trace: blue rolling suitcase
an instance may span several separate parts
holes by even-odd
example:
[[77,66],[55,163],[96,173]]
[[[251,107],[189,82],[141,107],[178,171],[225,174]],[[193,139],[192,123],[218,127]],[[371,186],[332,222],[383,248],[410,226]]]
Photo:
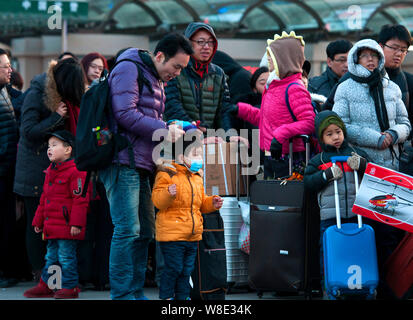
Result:
[[[327,294],[330,299],[334,300],[340,297],[357,296],[365,297],[367,299],[374,299],[376,290],[379,280],[374,230],[368,225],[363,225],[362,220],[360,215],[358,215],[358,224],[354,223],[349,223],[341,224],[337,183],[334,179],[336,213],[337,225],[327,228],[323,236],[324,266],[324,272],[325,286]],[[333,165],[337,165],[335,161],[346,161],[348,157],[332,157]],[[355,172],[355,178],[356,190],[358,190],[358,179],[357,172]]]

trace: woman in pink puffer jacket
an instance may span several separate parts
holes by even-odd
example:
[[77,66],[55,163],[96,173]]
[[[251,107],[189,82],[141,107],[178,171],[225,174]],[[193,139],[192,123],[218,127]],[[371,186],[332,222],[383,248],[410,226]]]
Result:
[[[261,110],[245,103],[238,103],[238,117],[260,128],[260,149],[265,152],[264,166],[265,172],[265,177],[274,178],[288,175],[288,165],[284,156],[289,154],[289,139],[295,136],[304,134],[309,135],[314,131],[314,121],[315,115],[310,95],[301,80],[302,72],[302,66],[305,60],[304,51],[304,42],[301,36],[296,36],[294,32],[288,34],[283,31],[282,36],[275,35],[274,40],[268,40],[267,52],[270,74],[262,99]],[[293,152],[306,151],[302,138],[294,138],[293,143]],[[287,106],[286,99],[286,91],[288,87],[288,98],[291,109],[296,119],[294,120]]]

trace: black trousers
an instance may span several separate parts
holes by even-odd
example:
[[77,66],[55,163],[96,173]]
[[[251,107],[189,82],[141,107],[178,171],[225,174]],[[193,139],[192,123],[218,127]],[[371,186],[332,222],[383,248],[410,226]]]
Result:
[[[16,195],[12,192],[13,184],[13,175],[0,177],[0,253],[0,269],[5,277],[15,278],[19,279],[24,278],[30,278],[30,270],[27,255],[25,249],[25,217],[23,216],[18,220],[16,222]],[[14,173],[14,169],[9,171]]]
[[113,232],[113,225],[111,220],[109,204],[106,196],[106,192],[102,183],[98,181],[96,187],[101,200],[94,200],[90,202],[90,210],[87,217],[87,221],[85,239],[79,242],[77,251],[79,280],[82,283],[92,283],[99,288],[109,283],[109,261],[111,241]]
[[45,262],[46,246],[47,242],[42,239],[42,233],[36,233],[32,224],[33,219],[38,206],[40,201],[40,197],[23,197],[26,219],[27,219],[26,234],[26,245],[27,253],[32,270],[33,271],[39,271],[43,269]]

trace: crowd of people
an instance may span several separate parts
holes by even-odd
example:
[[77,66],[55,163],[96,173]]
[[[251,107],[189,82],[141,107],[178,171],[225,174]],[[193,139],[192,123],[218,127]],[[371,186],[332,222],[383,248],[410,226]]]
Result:
[[[410,143],[413,115],[413,76],[400,68],[412,42],[410,32],[402,25],[388,25],[383,27],[377,40],[363,39],[353,44],[347,40],[332,41],[327,47],[327,70],[318,77],[310,77],[311,64],[304,56],[305,39],[294,32],[277,35],[269,40],[259,68],[251,74],[224,52],[218,51],[218,40],[212,27],[202,22],[189,23],[183,35],[175,33],[168,34],[161,39],[152,53],[138,48],[124,48],[109,60],[97,52],[89,53],[80,60],[70,52],[65,52],[50,63],[47,71],[33,78],[28,89],[22,93],[23,80],[11,66],[9,53],[0,49],[0,200],[3,206],[0,224],[1,242],[0,287],[10,287],[23,280],[34,280],[37,285],[23,294],[28,297],[76,298],[82,285],[90,282],[99,290],[109,283],[111,299],[143,300],[150,242],[156,238],[157,281],[160,299],[190,299],[189,278],[194,268],[197,242],[202,239],[202,214],[219,210],[224,202],[220,196],[205,194],[202,177],[202,146],[182,140],[185,135],[194,131],[205,144],[221,141],[219,137],[205,137],[207,129],[249,129],[249,140],[233,134],[226,139],[251,145],[251,129],[260,129],[259,143],[265,180],[288,176],[289,139],[303,134],[315,137],[319,147],[303,173],[307,190],[318,193],[322,231],[334,223],[331,182],[348,174],[328,165],[333,154],[349,155],[348,165],[362,176],[368,161],[399,171],[400,146]],[[74,146],[82,96],[101,79],[108,77],[112,106],[112,130],[125,137],[132,147],[120,151],[109,167],[100,171],[96,184],[97,196],[89,190],[87,198],[81,197],[85,174],[76,169],[73,158]],[[404,231],[368,220],[376,230],[379,270],[403,237]],[[166,141],[183,144],[185,149],[172,155],[172,162],[155,163],[151,155],[158,142],[152,136],[159,129],[167,130]],[[350,221],[355,220],[351,208],[355,198],[354,180],[349,175],[346,180],[346,198],[342,198],[341,217]],[[59,263],[63,273],[62,289],[55,291],[48,286],[48,267]],[[294,167],[298,168],[303,159],[304,143],[297,137],[293,143]],[[141,78],[145,79],[145,86],[138,83]]]

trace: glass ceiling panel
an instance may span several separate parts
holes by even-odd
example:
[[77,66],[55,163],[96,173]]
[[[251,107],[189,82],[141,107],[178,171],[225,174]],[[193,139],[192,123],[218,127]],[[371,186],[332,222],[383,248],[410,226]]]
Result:
[[260,7],[257,7],[252,10],[245,18],[242,24],[242,32],[250,32],[254,30],[266,31],[277,30],[282,29],[282,25],[277,22],[274,17],[270,16],[271,13]]
[[397,22],[404,25],[407,29],[412,30],[413,30],[413,3],[409,6],[404,6],[390,7],[384,10],[385,13],[395,18]]
[[134,3],[126,3],[119,8],[115,13],[113,17],[116,22],[116,29],[126,29],[142,27],[153,26],[156,24],[155,20],[144,10],[139,6]]
[[285,30],[288,31],[292,30],[309,29],[317,28],[318,24],[314,17],[313,17],[303,8],[293,3],[285,1],[268,1],[263,5],[278,15],[285,24],[286,26]]
[[170,24],[176,24],[189,23],[193,21],[189,13],[180,5],[174,1],[161,1],[146,1],[146,3],[150,8],[154,10],[161,20]]

